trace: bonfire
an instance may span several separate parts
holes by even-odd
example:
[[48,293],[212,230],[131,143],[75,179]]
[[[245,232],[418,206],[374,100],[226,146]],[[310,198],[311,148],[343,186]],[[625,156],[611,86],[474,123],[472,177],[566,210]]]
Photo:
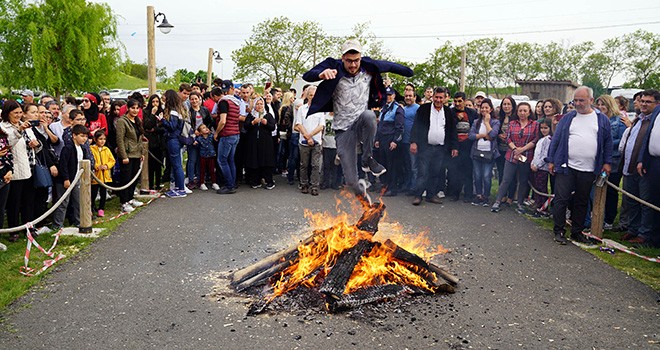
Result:
[[434,246],[429,243],[428,232],[415,235],[398,234],[394,237],[378,237],[379,223],[385,214],[385,204],[353,203],[353,212],[364,211],[355,224],[349,224],[349,214],[339,210],[340,203],[338,199],[337,207],[338,215],[318,214],[305,210],[305,215],[314,229],[312,235],[285,249],[231,274],[231,286],[238,292],[258,295],[259,299],[250,306],[249,315],[261,314],[273,300],[293,291],[302,288],[318,291],[323,298],[326,309],[331,312],[336,312],[405,295],[434,294],[440,292],[453,293],[458,279],[443,268],[430,262],[433,257],[448,252],[440,245]]

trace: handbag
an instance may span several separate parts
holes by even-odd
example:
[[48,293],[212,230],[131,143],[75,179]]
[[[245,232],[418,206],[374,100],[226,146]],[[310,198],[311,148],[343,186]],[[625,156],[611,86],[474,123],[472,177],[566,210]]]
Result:
[[486,151],[476,150],[473,157],[474,159],[486,162],[491,162],[493,159],[493,152],[492,150]]
[[33,169],[33,176],[34,180],[33,182],[34,188],[45,188],[53,186],[53,183],[50,171],[47,166],[42,163],[38,156],[36,158],[36,164]]

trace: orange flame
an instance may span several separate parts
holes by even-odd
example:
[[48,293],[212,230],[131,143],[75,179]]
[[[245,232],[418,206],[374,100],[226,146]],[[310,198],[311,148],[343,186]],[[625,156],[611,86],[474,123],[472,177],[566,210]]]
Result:
[[400,247],[428,261],[438,254],[443,254],[447,252],[441,245],[433,246],[426,231],[416,234],[404,234],[401,224],[385,222],[386,217],[381,218],[378,235],[372,237],[371,233],[360,230],[355,226],[346,223],[357,221],[357,217],[348,213],[360,213],[366,209],[365,204],[357,201],[353,195],[344,196],[351,199],[348,203],[351,208],[349,212],[341,210],[342,200],[337,199],[336,214],[324,213],[313,213],[306,209],[304,214],[315,233],[312,243],[298,246],[298,256],[289,267],[284,270],[274,285],[273,293],[269,299],[282,295],[302,284],[308,287],[318,287],[337,260],[341,253],[353,247],[361,240],[378,241],[373,249],[362,257],[353,270],[345,289],[345,294],[367,286],[387,284],[402,284],[415,286],[433,292],[433,286],[412,268],[392,257],[393,250],[382,243],[388,239],[394,242]]

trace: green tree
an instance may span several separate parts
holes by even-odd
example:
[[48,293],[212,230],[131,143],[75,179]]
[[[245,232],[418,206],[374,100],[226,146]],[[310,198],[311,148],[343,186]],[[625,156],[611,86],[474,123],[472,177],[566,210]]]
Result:
[[583,65],[584,60],[587,55],[593,48],[593,42],[586,42],[573,45],[564,42],[560,43],[552,42],[541,49],[541,69],[546,79],[557,80],[565,80],[578,81],[579,72]]
[[382,40],[377,38],[375,34],[369,31],[369,22],[356,24],[353,28],[352,34],[346,37],[340,37],[335,40],[337,49],[336,52],[340,52],[340,47],[342,43],[349,39],[357,39],[362,44],[363,48],[362,56],[367,56],[374,59],[381,60],[387,60],[394,61],[392,54],[385,46]]
[[51,92],[58,96],[63,93],[78,90],[97,90],[116,81],[116,73],[119,67],[120,59],[117,48],[116,19],[109,5],[77,0],[44,0],[33,3],[12,0],[12,12],[8,16],[13,19],[0,29],[0,36],[3,40],[0,44],[0,79],[4,85],[15,87],[32,87]]
[[623,40],[627,49],[630,54],[630,59],[627,65],[627,75],[632,85],[643,86],[647,86],[647,80],[651,75],[660,71],[660,35],[642,30],[638,30],[633,33],[625,35]]
[[498,63],[496,72],[502,82],[506,85],[514,85],[514,94],[518,94],[516,80],[528,80],[538,78],[541,72],[541,64],[539,54],[541,49],[540,45],[526,42],[520,43],[507,43],[503,50]]
[[294,23],[285,17],[278,17],[261,22],[253,28],[251,37],[244,43],[242,47],[232,52],[231,56],[236,65],[233,77],[238,80],[249,80],[260,81],[272,77],[272,82],[277,86],[285,86],[301,75],[312,66],[315,56],[317,63],[331,54],[334,46],[333,41],[328,38],[318,23],[309,21]]
[[482,38],[471,41],[467,45],[467,54],[468,62],[467,66],[469,74],[466,74],[467,85],[474,86],[483,86],[486,90],[486,94],[489,94],[489,89],[496,86],[498,79],[496,72],[501,61],[502,63],[502,55],[504,43],[503,38]]

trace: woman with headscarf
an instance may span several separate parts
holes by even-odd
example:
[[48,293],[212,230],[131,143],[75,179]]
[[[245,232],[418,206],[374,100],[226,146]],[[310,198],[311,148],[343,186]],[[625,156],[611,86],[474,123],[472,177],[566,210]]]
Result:
[[145,132],[145,137],[147,138],[149,151],[148,172],[149,189],[157,191],[160,190],[164,160],[164,151],[165,147],[161,135],[163,131],[160,121],[163,116],[163,106],[159,94],[154,94],[149,97],[147,106],[143,111],[143,124]]
[[92,135],[98,130],[103,130],[107,134],[108,127],[106,117],[102,112],[101,114],[98,106],[98,102],[100,98],[97,94],[89,93],[84,96],[83,101],[81,108],[82,109],[86,119],[86,125]]
[[273,180],[273,170],[275,166],[275,158],[273,152],[273,142],[272,133],[276,126],[275,120],[272,114],[265,111],[265,104],[264,99],[260,98],[255,101],[254,108],[245,120],[246,135],[247,139],[246,150],[246,167],[252,169],[249,183],[253,188],[257,188],[261,187],[261,179],[265,179],[266,189],[272,189],[276,186]]

